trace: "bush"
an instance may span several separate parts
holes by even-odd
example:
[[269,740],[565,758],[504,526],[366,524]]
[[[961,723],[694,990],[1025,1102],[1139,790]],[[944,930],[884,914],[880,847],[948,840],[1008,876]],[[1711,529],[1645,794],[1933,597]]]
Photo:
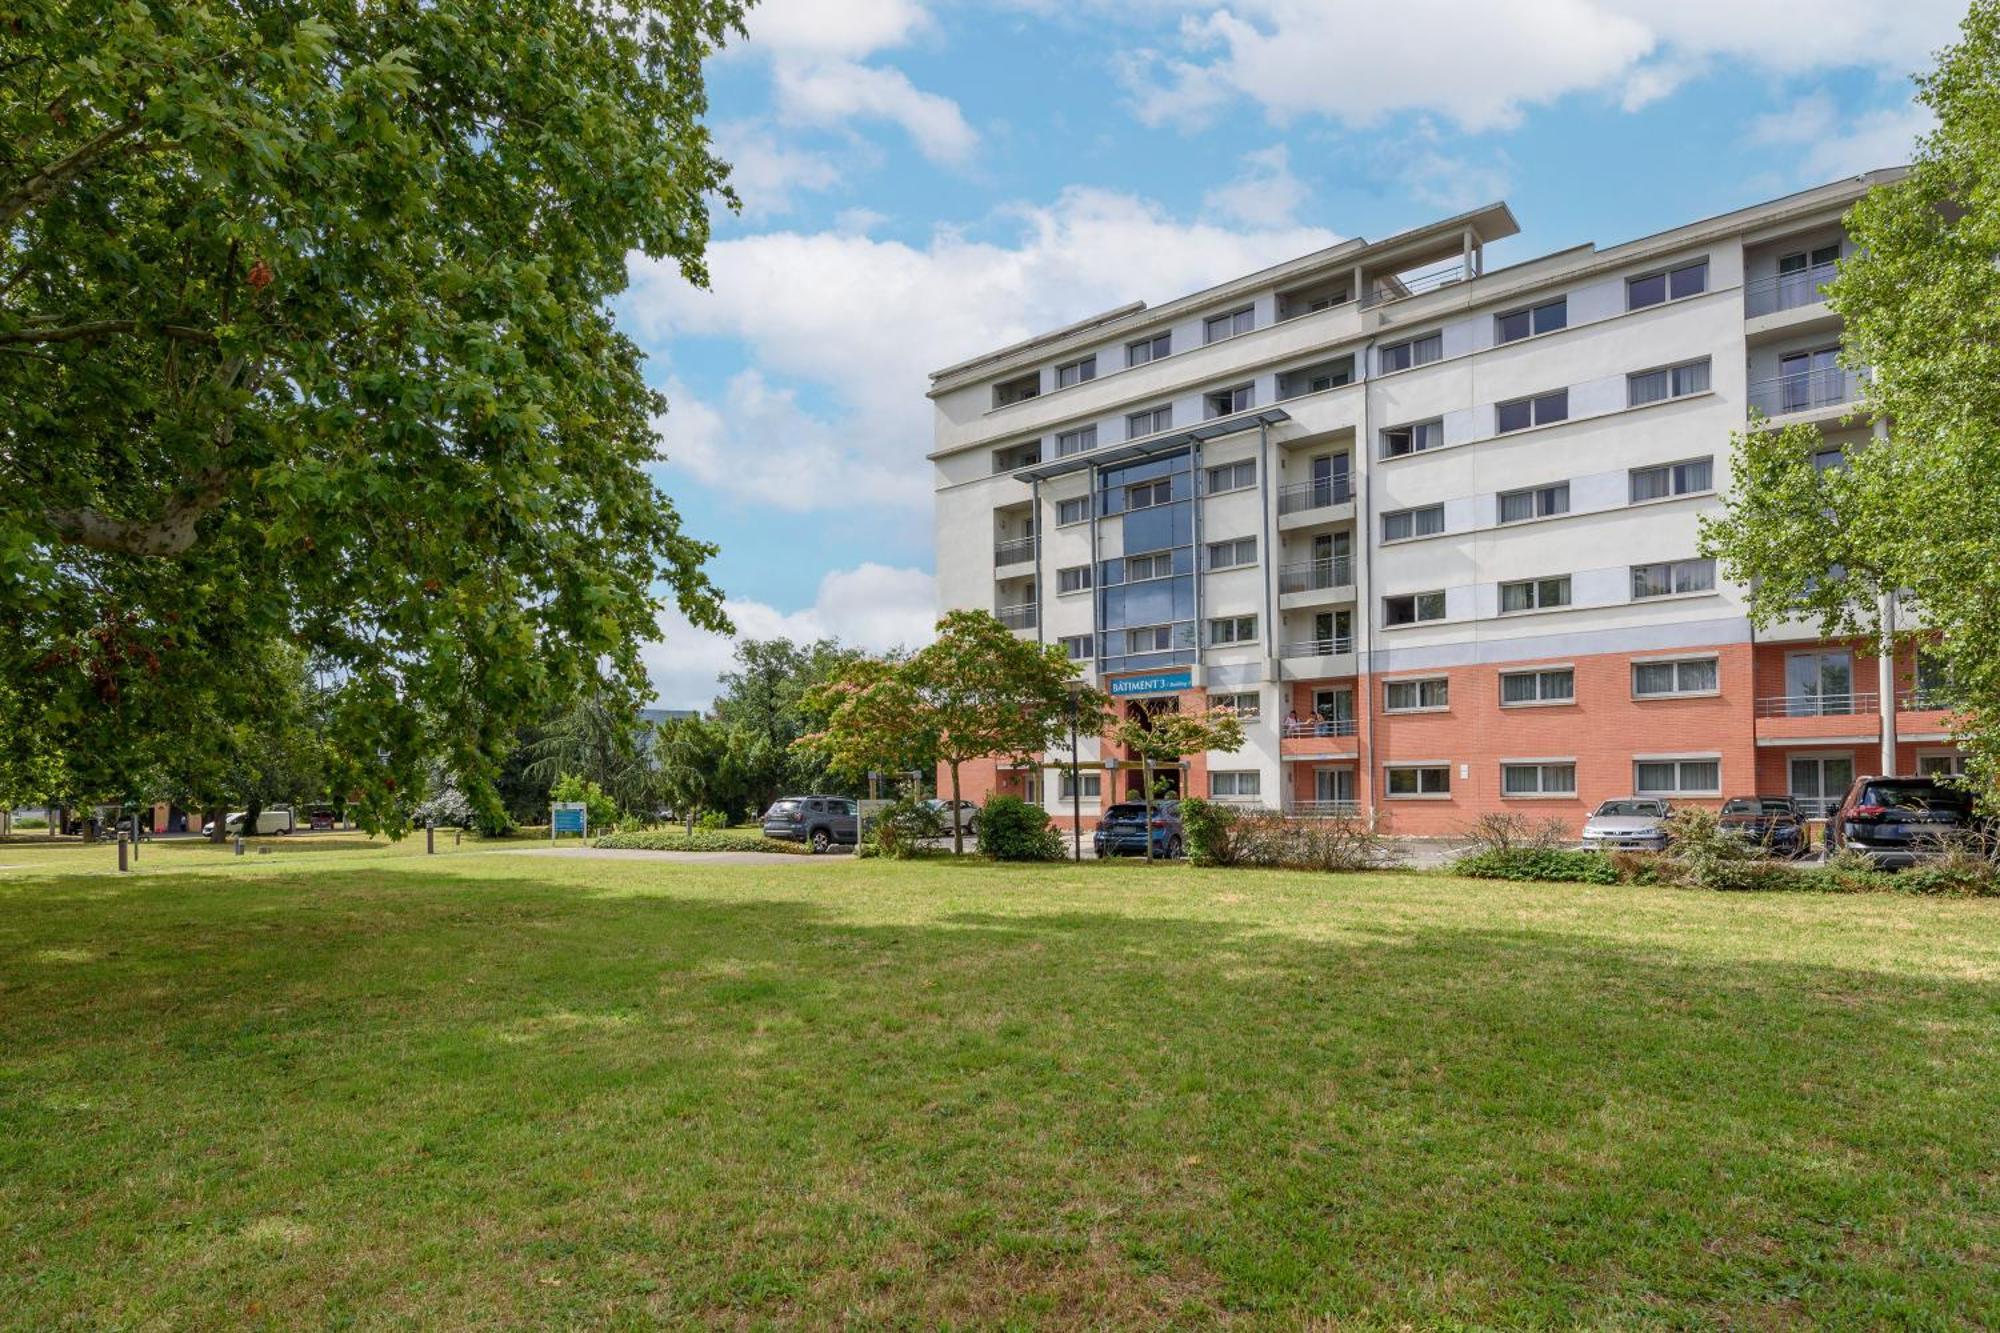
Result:
[[702,830],[719,831],[728,829],[731,825],[730,817],[725,811],[716,810],[704,813],[695,820],[695,828]]
[[599,784],[574,775],[565,774],[551,788],[549,798],[552,803],[568,803],[583,802],[586,807],[587,824],[590,829],[612,829],[616,826],[619,812],[615,801],[605,793]]
[[891,859],[910,859],[932,850],[925,842],[945,836],[944,822],[940,812],[919,798],[906,796],[882,810],[868,827],[856,854],[862,856],[879,856]]
[[1453,872],[1467,877],[1519,881],[1613,884],[1619,881],[1618,868],[1607,858],[1594,852],[1552,847],[1515,846],[1476,851],[1461,857],[1450,866]]
[[1193,865],[1307,869],[1339,873],[1386,867],[1396,859],[1396,852],[1371,821],[1357,816],[1291,817],[1271,812],[1246,811],[1198,798],[1183,801],[1180,808],[1187,855]]
[[1621,850],[1603,854],[1613,869],[1617,882],[1622,884],[1648,886],[1675,884],[1675,871],[1671,862],[1662,853]]
[[1572,840],[1567,827],[1562,820],[1550,815],[1536,821],[1517,813],[1490,813],[1478,817],[1462,829],[1462,835],[1470,845],[1471,852],[1502,852],[1561,848]]
[[1241,813],[1232,807],[1200,798],[1190,798],[1181,802],[1180,810],[1186,855],[1192,865],[1229,867],[1239,864],[1239,846],[1236,835],[1241,819]]
[[32,816],[13,821],[12,827],[16,830],[45,830],[49,827],[46,817]]
[[1904,869],[1892,876],[1885,876],[1891,888],[1900,892],[1932,896],[1967,897],[1993,896],[2000,893],[1994,862],[1975,844],[1968,842],[1954,842],[1938,857]]
[[596,838],[592,846],[609,849],[693,851],[707,852],[744,851],[783,854],[804,854],[810,850],[805,843],[771,839],[754,830],[720,830],[698,829],[691,835],[682,830],[662,829],[652,831],[615,833]]
[[981,852],[998,861],[1047,861],[1064,859],[1066,852],[1061,836],[1051,825],[1046,811],[1009,794],[990,798],[978,819],[977,844]]

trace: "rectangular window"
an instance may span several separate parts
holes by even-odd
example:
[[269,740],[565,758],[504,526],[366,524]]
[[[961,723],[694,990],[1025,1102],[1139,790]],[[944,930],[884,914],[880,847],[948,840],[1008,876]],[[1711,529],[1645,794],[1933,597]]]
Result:
[[1257,691],[1244,692],[1211,696],[1211,706],[1215,708],[1226,708],[1232,710],[1240,721],[1254,721],[1261,717],[1261,696]]
[[1167,578],[1174,574],[1172,553],[1168,550],[1128,556],[1122,560],[1123,582],[1127,584]]
[[1125,494],[1125,507],[1127,511],[1163,506],[1172,503],[1174,498],[1171,477],[1127,486]]
[[1261,793],[1261,775],[1257,770],[1211,772],[1209,776],[1211,797],[1222,799],[1237,799],[1258,798]]
[[1128,367],[1138,366],[1168,356],[1171,351],[1171,332],[1127,343],[1127,359]]
[[1129,414],[1127,418],[1127,438],[1134,438],[1172,429],[1172,409],[1171,404]]
[[1209,621],[1209,645],[1214,646],[1255,642],[1257,638],[1257,616],[1249,616],[1217,618]]
[[1640,407],[1651,403],[1708,391],[1711,384],[1711,363],[1708,358],[1628,375],[1628,406]]
[[1383,541],[1389,542],[1442,533],[1445,529],[1445,515],[1443,506],[1439,504],[1385,513],[1382,517]]
[[1069,526],[1087,522],[1090,517],[1090,496],[1057,500],[1057,526]]
[[1500,699],[1502,706],[1516,706],[1536,704],[1569,703],[1574,701],[1574,672],[1572,668],[1551,668],[1538,670],[1501,673],[1500,679]]
[[1172,645],[1172,627],[1163,625],[1126,630],[1125,634],[1126,654],[1138,654],[1168,651]]
[[1668,796],[1674,795],[1709,796],[1721,794],[1720,761],[1716,758],[1636,760],[1634,764],[1635,793],[1641,795]]
[[1495,316],[1495,338],[1497,343],[1504,344],[1531,336],[1563,329],[1567,323],[1566,296],[1553,301]]
[[1383,598],[1385,624],[1391,627],[1444,619],[1445,613],[1445,595],[1442,590],[1388,597]]
[[1562,607],[1570,605],[1571,585],[1570,575],[1559,576],[1499,584],[1500,612],[1505,614]]
[[1205,416],[1211,419],[1249,410],[1253,403],[1253,385],[1242,385],[1227,389],[1210,392],[1204,396]]
[[1629,475],[1630,495],[1632,503],[1683,495],[1705,493],[1713,489],[1713,459],[1705,458],[1632,470]]
[[1712,591],[1715,586],[1714,561],[1709,559],[1691,559],[1672,562],[1661,562],[1631,566],[1633,601],[1680,594]]
[[1254,326],[1254,307],[1246,307],[1224,314],[1210,317],[1204,320],[1204,343],[1212,343],[1250,331]]
[[1627,310],[1637,310],[1671,300],[1699,294],[1706,290],[1708,261],[1704,258],[1695,262],[1633,278],[1627,280]]
[[1496,404],[1496,433],[1502,434],[1565,420],[1568,416],[1568,398],[1566,388],[1541,395]]
[[1399,457],[1439,447],[1443,443],[1441,419],[1386,429],[1382,432],[1382,453],[1385,458]]
[[1450,771],[1448,765],[1408,765],[1389,767],[1385,766],[1385,786],[1388,797],[1448,796],[1450,792]]
[[[1101,793],[1101,773],[1094,771],[1081,771],[1074,773],[1068,768],[1060,769],[1059,788],[1059,799],[1065,802],[1079,799],[1089,801],[1099,800]],[[1080,796],[1076,788],[1077,780],[1081,785]]]
[[1634,663],[1632,670],[1632,692],[1635,698],[1655,698],[1715,694],[1719,687],[1719,662],[1716,657],[1670,661]]
[[1096,377],[1096,362],[1094,355],[1056,367],[1056,383],[1058,388],[1067,387],[1092,380]]
[[1384,346],[1378,350],[1378,363],[1379,373],[1387,374],[1438,361],[1442,355],[1442,333],[1433,333]]
[[1060,639],[1060,644],[1069,660],[1074,661],[1090,660],[1094,657],[1093,644],[1093,636],[1088,634],[1077,636],[1067,636]]
[[1257,545],[1254,536],[1211,543],[1207,545],[1207,561],[1209,570],[1222,570],[1251,566],[1257,562]]
[[1549,486],[1523,489],[1499,494],[1497,520],[1501,525],[1522,522],[1537,518],[1567,513],[1570,508],[1570,489],[1567,481]]
[[1058,569],[1057,573],[1059,594],[1073,593],[1088,590],[1092,587],[1092,568],[1089,564]]
[[1206,469],[1207,488],[1208,494],[1219,494],[1253,487],[1256,483],[1256,464],[1254,460],[1245,460],[1234,463],[1215,466]]
[[1059,433],[1056,437],[1056,457],[1065,457],[1094,449],[1097,444],[1097,432],[1094,424]]
[[1388,681],[1384,686],[1384,711],[1389,712],[1405,712],[1438,710],[1448,707],[1448,679],[1443,677],[1425,679]]
[[1576,775],[1574,761],[1560,762],[1514,763],[1502,765],[1502,791],[1505,796],[1574,796],[1576,792]]

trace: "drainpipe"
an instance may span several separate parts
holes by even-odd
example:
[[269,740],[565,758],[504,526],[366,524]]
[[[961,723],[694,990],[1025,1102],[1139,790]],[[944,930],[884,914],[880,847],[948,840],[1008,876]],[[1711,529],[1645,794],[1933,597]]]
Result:
[[[1277,551],[1273,536],[1274,527],[1272,513],[1276,503],[1276,488],[1271,484],[1269,424],[1259,421],[1259,461],[1260,503],[1262,510],[1263,567],[1266,571],[1265,586],[1265,638],[1268,675],[1283,684],[1280,665],[1274,586],[1278,576]],[[1281,730],[1284,712],[1280,711],[1276,720]]]
[[1360,520],[1356,544],[1361,563],[1355,612],[1356,700],[1359,737],[1357,748],[1357,799],[1366,791],[1365,811],[1372,822],[1379,811],[1373,750],[1374,696],[1372,682],[1372,554],[1374,546],[1372,512],[1372,479],[1373,445],[1370,427],[1372,388],[1372,357],[1377,340],[1371,337],[1364,346],[1360,367],[1363,392],[1361,420],[1351,467],[1352,485],[1359,493],[1356,504]]
[[1201,443],[1197,440],[1190,447],[1191,532],[1192,548],[1191,553],[1193,605],[1195,637],[1195,662],[1198,669],[1205,665],[1205,642],[1202,637],[1204,625],[1202,615],[1203,555],[1202,494],[1201,485],[1203,477]]
[[1034,596],[1031,603],[1035,616],[1038,645],[1045,644],[1045,630],[1041,607],[1043,600],[1042,538],[1044,525],[1040,495],[1041,480],[1038,476],[1031,482],[1031,522],[1033,526],[1034,556]]
[[1101,580],[1101,556],[1098,532],[1099,498],[1099,464],[1091,463],[1088,468],[1087,508],[1089,516],[1089,542],[1090,546],[1093,672],[1102,685],[1104,652],[1101,598],[1104,591]]

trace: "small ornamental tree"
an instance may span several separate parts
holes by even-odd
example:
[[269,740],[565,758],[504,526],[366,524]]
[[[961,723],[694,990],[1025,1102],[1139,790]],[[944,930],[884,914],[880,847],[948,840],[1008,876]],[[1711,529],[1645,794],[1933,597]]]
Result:
[[1177,766],[1184,756],[1211,751],[1233,752],[1242,746],[1244,738],[1241,722],[1232,708],[1217,708],[1191,713],[1164,711],[1128,717],[1112,726],[1112,740],[1138,753],[1143,766],[1142,783],[1148,833],[1146,843],[1148,859],[1152,856],[1151,828],[1153,799],[1153,771],[1156,766]]

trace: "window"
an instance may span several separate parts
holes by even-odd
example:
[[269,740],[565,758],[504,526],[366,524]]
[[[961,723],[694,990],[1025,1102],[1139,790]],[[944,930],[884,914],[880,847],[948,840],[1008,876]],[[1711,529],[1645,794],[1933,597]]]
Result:
[[1254,307],[1245,307],[1235,311],[1205,319],[1203,329],[1205,343],[1212,343],[1250,331],[1254,326]]
[[1171,351],[1171,333],[1162,333],[1152,337],[1135,341],[1127,344],[1127,367],[1137,366],[1168,356]]
[[1097,444],[1097,432],[1094,424],[1059,433],[1056,437],[1056,454],[1058,458],[1072,455],[1094,449]]
[[1667,661],[1633,663],[1632,692],[1635,698],[1653,698],[1715,694],[1719,687],[1719,663],[1716,657]]
[[1502,673],[1500,677],[1500,701],[1503,706],[1519,706],[1536,704],[1569,703],[1575,699],[1573,668],[1550,668],[1537,670]]
[[1226,694],[1212,695],[1210,701],[1213,708],[1226,708],[1232,710],[1240,721],[1255,721],[1261,716],[1261,695],[1254,691]]
[[1130,414],[1127,418],[1127,438],[1134,438],[1170,429],[1172,425],[1172,408],[1170,404]]
[[1917,775],[1936,779],[1964,778],[1967,772],[1965,754],[1958,752],[1937,752],[1933,753],[1922,753],[1917,756]]
[[1378,372],[1387,374],[1438,361],[1442,355],[1442,341],[1441,332],[1427,335],[1384,346],[1378,350]]
[[1498,495],[1497,520],[1502,525],[1567,513],[1570,508],[1570,489],[1567,481],[1553,485],[1502,493]]
[[1207,490],[1211,495],[1250,488],[1256,484],[1256,464],[1254,460],[1246,460],[1207,468]]
[[1253,405],[1253,385],[1242,385],[1231,388],[1207,393],[1204,398],[1205,414],[1209,419],[1246,411]]
[[1715,586],[1714,561],[1709,559],[1691,559],[1673,562],[1662,562],[1631,566],[1632,598],[1636,600],[1699,592],[1712,591]]
[[1713,488],[1713,459],[1703,458],[1676,463],[1632,470],[1629,475],[1631,503],[1636,503],[1682,495],[1705,493]]
[[1209,620],[1209,645],[1214,646],[1255,642],[1257,638],[1257,616],[1247,616],[1218,618]]
[[[1101,798],[1101,775],[1098,771],[1074,772],[1067,768],[1060,770],[1059,787],[1059,799],[1066,802],[1080,799],[1093,801]],[[1077,781],[1081,784],[1080,795],[1077,789]]]
[[1385,624],[1391,627],[1444,619],[1445,613],[1445,594],[1441,591],[1385,597],[1383,602]]
[[1069,660],[1074,661],[1091,660],[1094,656],[1094,644],[1092,635],[1066,636],[1059,640],[1061,646]]
[[1406,712],[1444,709],[1448,707],[1448,679],[1443,677],[1434,678],[1390,681],[1384,684],[1384,708],[1386,712]]
[[1399,457],[1439,447],[1443,442],[1441,419],[1386,429],[1382,432],[1382,453],[1385,458]]
[[1125,507],[1128,511],[1168,505],[1174,501],[1172,478],[1163,478],[1156,480],[1127,486],[1125,494]]
[[1708,391],[1711,385],[1711,362],[1707,357],[1700,360],[1628,375],[1628,406],[1639,407],[1652,403]]
[[1450,792],[1450,771],[1448,765],[1404,765],[1384,768],[1386,793],[1390,798],[1429,797],[1448,796]]
[[1058,594],[1072,593],[1089,590],[1092,586],[1092,566],[1083,565],[1057,569]]
[[1706,290],[1708,261],[1704,258],[1692,263],[1627,280],[1627,310],[1636,310],[1667,301],[1700,294]]
[[1123,582],[1127,584],[1170,577],[1173,573],[1173,556],[1169,550],[1128,556],[1123,559]]
[[1057,500],[1057,526],[1068,526],[1087,522],[1090,517],[1090,496]]
[[1816,472],[1843,471],[1848,467],[1848,460],[1844,447],[1836,446],[1816,451],[1811,459]]
[[1092,380],[1096,377],[1096,362],[1094,355],[1056,367],[1056,384],[1058,388],[1067,387]]
[[1566,420],[1568,416],[1568,397],[1566,388],[1541,395],[1496,404],[1496,433],[1505,433]]
[[1576,792],[1576,767],[1573,761],[1556,762],[1506,763],[1501,765],[1502,791],[1504,796],[1574,796]]
[[1720,762],[1715,756],[1687,759],[1634,760],[1635,793],[1641,795],[1721,795]]
[[1505,614],[1569,606],[1571,594],[1571,580],[1569,575],[1502,583],[1499,585],[1501,614]]
[[1138,654],[1168,651],[1172,646],[1172,634],[1170,626],[1161,625],[1127,630],[1125,634],[1126,654]]
[[996,384],[993,390],[993,401],[996,408],[1033,398],[1039,395],[1040,389],[1039,371],[1030,373]]
[[1261,791],[1260,772],[1253,770],[1243,771],[1223,771],[1211,772],[1209,776],[1210,796],[1219,799],[1247,799],[1260,797]]
[[1207,562],[1209,570],[1224,570],[1254,565],[1257,560],[1257,544],[1254,536],[1210,543],[1207,548]]
[[1445,529],[1445,516],[1442,504],[1385,513],[1382,517],[1383,541],[1389,542],[1442,533]]
[[1550,302],[1500,315],[1495,317],[1495,341],[1502,344],[1565,328],[1567,323],[1566,296]]

